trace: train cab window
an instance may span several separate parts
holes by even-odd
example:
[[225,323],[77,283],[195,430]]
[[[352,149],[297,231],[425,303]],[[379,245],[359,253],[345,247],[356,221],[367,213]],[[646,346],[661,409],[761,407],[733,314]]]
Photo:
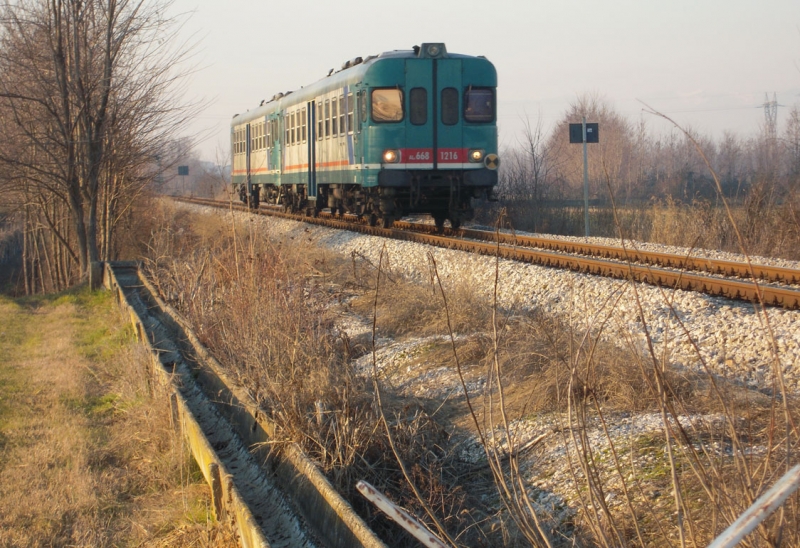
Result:
[[323,115],[323,104],[319,101],[317,104],[317,140],[322,140],[324,136],[323,131],[324,118]]
[[403,105],[403,95],[401,90],[397,88],[385,88],[381,89],[373,89],[371,94],[372,112],[372,120],[381,123],[402,121],[404,116]]
[[338,109],[339,115],[339,131],[343,136],[346,132],[345,123],[345,118],[346,112],[345,114],[344,96],[340,95],[338,100],[339,110]]
[[424,88],[413,88],[410,92],[409,110],[410,120],[413,125],[423,125],[427,123],[427,90]]
[[325,136],[326,138],[330,136],[330,101],[326,100],[324,105],[325,115]]
[[347,131],[352,134],[354,127],[354,113],[355,107],[353,94],[349,93],[347,96]]
[[443,88],[441,94],[441,111],[442,123],[446,125],[454,125],[458,123],[459,119],[458,96],[458,91],[453,87]]
[[470,86],[465,92],[464,99],[464,117],[467,122],[482,123],[493,122],[495,117],[494,94],[492,88],[474,88]]

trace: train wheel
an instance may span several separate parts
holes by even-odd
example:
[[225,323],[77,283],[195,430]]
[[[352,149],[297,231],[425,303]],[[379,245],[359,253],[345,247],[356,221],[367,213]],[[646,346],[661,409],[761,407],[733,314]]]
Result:
[[461,224],[461,220],[459,219],[451,219],[450,222],[451,227],[453,230],[457,230],[460,228]]
[[385,215],[381,218],[381,227],[387,229],[392,227],[394,220],[395,219],[391,216]]
[[376,214],[372,213],[369,215],[368,222],[369,226],[373,227],[377,226],[378,222],[378,218]]
[[445,217],[441,216],[434,216],[434,221],[436,228],[438,234],[444,233],[444,229]]

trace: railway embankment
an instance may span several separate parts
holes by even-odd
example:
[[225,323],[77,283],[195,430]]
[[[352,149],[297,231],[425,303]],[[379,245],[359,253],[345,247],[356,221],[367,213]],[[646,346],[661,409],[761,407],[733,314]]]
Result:
[[[621,528],[635,522],[642,526],[626,538],[654,547],[674,541],[689,519],[698,539],[711,540],[721,524],[732,521],[796,459],[796,404],[800,357],[800,314],[796,311],[755,305],[697,293],[617,280],[363,234],[235,212],[222,214],[193,206],[179,206],[198,215],[195,226],[221,225],[242,228],[238,249],[255,250],[239,259],[266,261],[258,252],[267,248],[287,262],[283,249],[317,267],[304,276],[291,275],[274,286],[278,295],[301,293],[322,301],[320,286],[333,298],[318,307],[331,319],[331,327],[354,351],[348,364],[365,377],[378,379],[396,403],[422,402],[447,436],[442,452],[457,459],[459,488],[469,491],[472,516],[485,515],[487,537],[507,524],[501,492],[474,481],[491,467],[492,458],[509,466],[534,509],[556,535],[585,540],[603,534],[607,518]],[[163,266],[163,286],[175,301],[198,312],[193,320],[210,334],[218,317],[207,313],[217,295],[232,295],[224,265],[203,267],[218,250],[232,247],[222,236],[202,237],[206,251],[183,254]],[[471,425],[464,396],[473,397],[482,425]],[[348,262],[347,276],[336,272],[324,254]],[[501,383],[505,390],[507,422],[498,409]],[[777,429],[789,432],[779,447],[770,442]],[[409,423],[400,415],[391,425],[400,433]],[[678,520],[674,514],[676,492],[684,497]],[[256,292],[267,283],[255,266]],[[249,302],[244,296],[227,307]],[[201,285],[207,296],[194,298]],[[259,328],[255,321],[241,333]],[[203,270],[203,285],[194,281]]]

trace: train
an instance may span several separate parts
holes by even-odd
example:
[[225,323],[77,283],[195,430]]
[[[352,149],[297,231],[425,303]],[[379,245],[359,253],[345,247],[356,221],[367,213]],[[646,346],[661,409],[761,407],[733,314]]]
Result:
[[293,92],[279,93],[243,114],[234,115],[231,124],[232,185],[242,201],[254,209],[264,202],[314,216],[326,208],[338,215],[350,214],[367,219],[372,226],[390,227],[395,220],[411,214],[430,214],[440,231],[447,220],[454,229],[474,217],[473,199],[493,200],[493,190],[498,181],[497,114],[497,74],[494,66],[486,57],[449,53],[444,43],[424,43],[409,50],[398,50],[347,60],[337,72],[332,69],[325,78]]

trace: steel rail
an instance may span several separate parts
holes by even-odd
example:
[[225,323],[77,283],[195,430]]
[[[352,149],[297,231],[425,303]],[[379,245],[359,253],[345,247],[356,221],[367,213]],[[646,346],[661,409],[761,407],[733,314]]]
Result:
[[[792,309],[800,309],[800,289],[756,281],[760,276],[747,280],[726,277],[735,263],[731,261],[716,261],[678,256],[662,253],[638,253],[634,250],[585,244],[545,238],[523,237],[505,233],[469,230],[446,230],[444,234],[436,234],[434,226],[395,221],[395,227],[386,229],[326,214],[316,217],[302,216],[267,207],[252,212],[257,214],[276,216],[313,224],[485,255],[497,256],[507,259],[590,274],[645,283],[668,288],[698,292],[731,299],[755,302]],[[175,198],[190,203],[249,211],[245,206],[202,199]],[[790,271],[782,273],[780,279],[796,281],[800,279],[800,272],[787,269],[775,269]],[[520,241],[527,239],[551,245],[552,249],[520,245]],[[624,251],[613,259],[603,257],[603,252],[599,248],[615,249]],[[772,268],[761,265],[753,265],[752,273],[757,274]],[[652,261],[660,256],[669,266],[655,266]],[[689,271],[692,264],[706,266],[698,269],[701,273]],[[408,230],[408,225],[415,225],[417,230]],[[475,239],[472,234],[478,234],[481,238]]]

